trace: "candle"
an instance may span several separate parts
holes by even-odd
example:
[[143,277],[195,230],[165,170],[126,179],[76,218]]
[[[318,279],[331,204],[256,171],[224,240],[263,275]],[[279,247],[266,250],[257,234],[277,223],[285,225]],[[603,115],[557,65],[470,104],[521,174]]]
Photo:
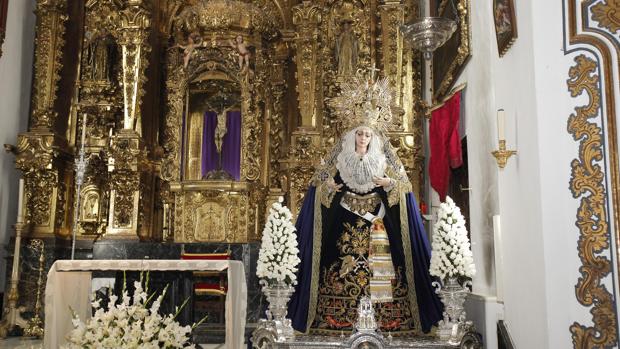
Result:
[[259,232],[259,223],[258,219],[259,215],[258,214],[259,211],[258,204],[255,209],[255,237],[258,237]]
[[166,204],[168,203],[164,204],[163,215],[163,228],[166,229],[168,228],[168,204]]
[[82,127],[81,144],[81,145],[85,145],[86,129],[86,122],[87,114],[85,113],[83,114]]
[[19,183],[18,202],[18,206],[17,223],[23,223],[23,204],[24,184],[24,179],[20,177]]
[[505,112],[503,109],[499,109],[497,113],[497,119],[498,135],[498,139],[501,140],[505,140]]

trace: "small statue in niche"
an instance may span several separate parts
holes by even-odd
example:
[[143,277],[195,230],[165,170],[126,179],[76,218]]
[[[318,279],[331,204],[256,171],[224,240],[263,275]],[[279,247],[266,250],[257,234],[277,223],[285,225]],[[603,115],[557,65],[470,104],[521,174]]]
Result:
[[244,40],[243,36],[237,35],[234,40],[230,40],[230,45],[237,50],[238,55],[239,71],[243,71],[247,69],[249,70],[250,62],[250,56],[251,54],[249,50],[248,46]]
[[90,80],[109,81],[110,79],[110,62],[109,58],[110,52],[110,47],[105,39],[98,39],[90,43],[87,48],[87,61],[90,72]]
[[342,24],[342,31],[336,41],[335,54],[338,66],[338,76],[350,76],[354,74],[356,70],[358,55],[358,44],[353,29],[351,19],[345,19]]
[[97,219],[98,215],[99,206],[98,203],[98,195],[95,193],[90,193],[87,197],[84,204],[83,209],[82,219],[89,220]]

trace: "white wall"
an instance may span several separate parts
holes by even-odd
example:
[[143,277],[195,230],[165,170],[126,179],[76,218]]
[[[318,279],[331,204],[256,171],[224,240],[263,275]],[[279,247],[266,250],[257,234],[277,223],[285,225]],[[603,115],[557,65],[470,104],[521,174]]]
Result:
[[[591,315],[576,300],[574,287],[579,276],[578,270],[577,241],[579,233],[575,225],[578,202],[569,192],[570,161],[578,155],[578,145],[567,131],[567,120],[574,107],[585,102],[584,98],[571,99],[567,87],[568,71],[575,55],[565,56],[563,49],[562,1],[515,1],[518,30],[518,39],[502,59],[498,56],[492,12],[492,1],[472,0],[471,9],[473,57],[457,83],[466,82],[465,106],[466,110],[469,161],[471,233],[473,250],[478,273],[474,280],[474,295],[468,305],[469,313],[486,340],[486,348],[496,348],[495,322],[503,317],[517,348],[572,348],[569,326],[575,321],[591,325]],[[499,170],[490,152],[497,147],[496,109],[506,109],[506,134],[508,149],[517,149],[518,155],[509,159],[507,168]],[[502,244],[494,246],[492,219],[493,214],[501,215]],[[494,266],[494,253],[502,254],[502,266]],[[496,280],[495,268],[501,268],[500,279]]]
[[[34,39],[35,18],[34,14],[35,0],[13,0],[9,2],[6,37],[2,49],[3,53],[0,60],[0,144],[16,144],[17,134],[26,131],[27,127],[30,104]],[[6,266],[5,260],[7,244],[13,233],[12,226],[15,222],[17,211],[17,198],[19,171],[15,170],[14,156],[1,150],[0,155],[0,289],[5,290]]]
[[499,213],[498,171],[495,159],[489,154],[497,147],[495,115],[495,84],[497,80],[495,75],[496,49],[495,38],[491,18],[491,2],[483,0],[471,0],[470,20],[471,24],[471,47],[472,57],[456,84],[468,83],[464,94],[464,112],[468,149],[468,158],[470,197],[470,228],[472,248],[477,271],[473,281],[473,290],[474,296],[469,299],[466,307],[469,318],[473,320],[484,341],[485,348],[493,349],[497,348],[497,338],[495,326],[498,318],[502,318],[502,307],[497,302],[496,282],[495,277],[493,216]]

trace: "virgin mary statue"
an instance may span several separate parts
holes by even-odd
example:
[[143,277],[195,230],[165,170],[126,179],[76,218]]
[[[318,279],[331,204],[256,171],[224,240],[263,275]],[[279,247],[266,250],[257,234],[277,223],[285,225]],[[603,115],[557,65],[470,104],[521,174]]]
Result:
[[296,289],[289,305],[289,316],[295,329],[305,333],[336,335],[352,331],[357,320],[357,310],[361,297],[368,297],[373,303],[377,324],[382,331],[388,331],[395,335],[415,335],[427,332],[441,318],[442,306],[431,285],[432,279],[428,272],[430,251],[417,205],[404,167],[384,133],[391,121],[389,84],[386,78],[375,82],[363,79],[359,75],[343,87],[341,95],[330,102],[346,129],[340,142],[335,145],[328,158],[315,172],[296,223],[301,261]]

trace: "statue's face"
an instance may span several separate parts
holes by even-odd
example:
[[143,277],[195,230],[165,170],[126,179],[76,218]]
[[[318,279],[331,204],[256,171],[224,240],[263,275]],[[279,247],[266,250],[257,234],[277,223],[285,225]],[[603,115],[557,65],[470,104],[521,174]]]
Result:
[[356,150],[359,150],[366,151],[371,140],[373,135],[373,131],[370,128],[366,127],[361,127],[356,130],[355,136],[356,144]]

